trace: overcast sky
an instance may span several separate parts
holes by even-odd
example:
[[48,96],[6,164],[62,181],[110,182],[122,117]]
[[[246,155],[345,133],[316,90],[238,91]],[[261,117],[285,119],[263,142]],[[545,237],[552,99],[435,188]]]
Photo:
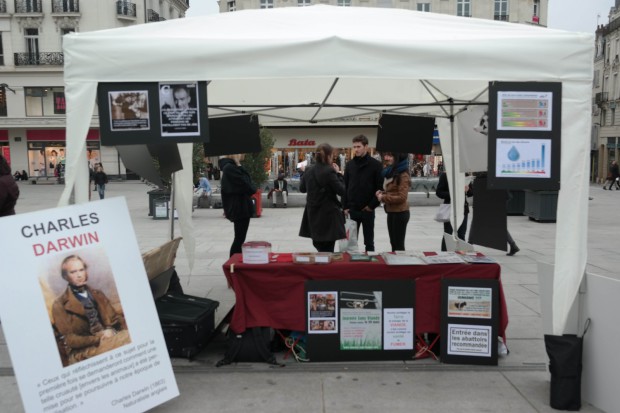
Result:
[[[556,29],[592,33],[596,30],[597,24],[608,24],[609,9],[615,4],[615,0],[549,0],[549,8],[548,27]],[[216,0],[192,0],[186,16],[195,16],[215,13],[219,13],[219,7]]]

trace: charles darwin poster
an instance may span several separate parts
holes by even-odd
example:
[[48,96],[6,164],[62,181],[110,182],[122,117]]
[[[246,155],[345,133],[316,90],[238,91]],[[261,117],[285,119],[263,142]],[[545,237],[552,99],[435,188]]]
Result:
[[75,411],[144,412],[178,395],[178,390],[126,203],[122,197],[94,202],[0,218],[0,250],[12,252],[3,254],[2,288],[0,292],[0,316],[25,411],[30,412]]

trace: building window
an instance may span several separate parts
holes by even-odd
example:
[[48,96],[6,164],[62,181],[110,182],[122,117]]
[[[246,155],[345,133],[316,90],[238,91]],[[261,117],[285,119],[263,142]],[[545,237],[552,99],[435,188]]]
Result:
[[509,17],[508,12],[508,0],[495,0],[494,3],[494,20],[506,21],[510,20],[507,18]]
[[540,12],[540,1],[538,0],[534,0],[533,7],[533,16],[534,16],[538,17]]
[[594,74],[593,83],[596,88],[600,87],[600,72],[601,71],[597,70],[593,72],[595,73]]
[[26,52],[27,52],[29,61],[33,63],[30,64],[38,64],[39,54],[38,38],[39,34],[38,29],[34,28],[26,28],[25,30]]
[[2,32],[0,32],[0,66],[3,66],[4,64],[3,44],[2,41]]
[[471,17],[471,0],[457,0],[457,16],[470,17]]
[[611,124],[612,126],[615,125],[615,108],[613,108],[611,109],[610,118]]
[[65,35],[66,35],[70,33],[74,33],[75,32],[75,28],[61,28],[61,45],[62,43]]
[[39,116],[46,116],[63,115],[66,113],[66,109],[64,91],[64,87],[25,87],[25,98],[26,116],[36,117]]
[[6,94],[6,90],[4,86],[0,86],[0,116],[2,117],[6,117],[7,115],[7,105]]
[[312,4],[311,1],[312,0],[298,0],[298,7],[303,7],[310,6]]
[[606,110],[604,109],[602,109],[601,112],[601,126],[606,126],[607,121],[606,117],[607,118]]
[[350,7],[351,5],[351,0],[338,0],[337,5],[343,7]]
[[270,9],[274,7],[274,3],[273,0],[261,0],[260,3],[260,8],[263,9]]
[[231,12],[237,11],[236,10],[236,1],[232,0],[234,1],[228,1],[227,3],[228,7],[228,11]]
[[430,9],[431,4],[429,3],[417,3],[417,11],[428,12],[432,11]]

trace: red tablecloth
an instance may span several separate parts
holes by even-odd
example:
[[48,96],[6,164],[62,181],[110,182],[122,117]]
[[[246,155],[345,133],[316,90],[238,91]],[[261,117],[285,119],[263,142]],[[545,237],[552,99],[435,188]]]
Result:
[[499,264],[450,264],[407,266],[387,266],[379,256],[379,262],[350,262],[346,253],[343,260],[326,264],[318,264],[310,265],[278,262],[266,264],[242,264],[242,254],[235,254],[223,266],[229,285],[235,291],[236,301],[230,326],[234,332],[241,333],[251,327],[267,326],[278,329],[286,329],[296,331],[306,331],[305,290],[304,282],[308,280],[401,279],[415,279],[415,334],[427,332],[440,333],[440,298],[441,278],[498,279],[499,283],[499,335],[505,338],[505,330],[508,324],[508,315],[501,280],[501,270]]

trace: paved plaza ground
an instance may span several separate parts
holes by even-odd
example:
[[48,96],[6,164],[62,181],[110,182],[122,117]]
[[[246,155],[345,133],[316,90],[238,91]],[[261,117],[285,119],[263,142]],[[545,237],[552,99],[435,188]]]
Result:
[[[224,356],[225,342],[221,335],[193,360],[173,359],[173,365],[181,396],[153,410],[157,412],[328,412],[507,412],[553,412],[549,405],[549,376],[544,346],[537,271],[538,262],[553,263],[555,246],[555,223],[539,223],[522,216],[508,217],[509,229],[522,251],[510,258],[502,251],[478,248],[484,253],[496,259],[502,266],[502,281],[508,307],[509,321],[507,336],[510,355],[501,358],[497,367],[449,365],[428,359],[414,361],[338,363],[298,363],[290,359],[283,361],[285,367],[275,367],[260,363],[242,363],[216,368],[215,363]],[[193,214],[196,242],[196,261],[191,272],[182,246],[177,257],[176,265],[185,293],[219,300],[222,308],[231,308],[235,295],[228,289],[221,265],[227,260],[234,226],[222,216],[222,209],[196,209]],[[617,252],[619,225],[614,217],[620,204],[620,191],[603,191],[600,186],[590,186],[588,271],[617,278],[620,256]],[[148,214],[148,191],[154,189],[138,180],[108,183],[106,197],[124,196],[127,200],[140,249],[143,253],[170,240],[170,220],[153,220]],[[302,208],[272,209],[267,207],[260,218],[252,219],[247,239],[270,241],[273,251],[291,252],[313,251],[311,241],[297,236],[302,214]],[[432,220],[437,207],[412,205],[406,241],[407,250],[439,250],[443,225]],[[62,185],[20,183],[21,195],[16,209],[18,214],[54,207],[63,189]],[[0,334],[0,412],[7,413],[23,411],[4,336]],[[376,250],[390,250],[384,212],[378,210],[376,224]],[[585,403],[582,412],[600,412]],[[175,222],[175,234],[180,235],[179,227]]]

